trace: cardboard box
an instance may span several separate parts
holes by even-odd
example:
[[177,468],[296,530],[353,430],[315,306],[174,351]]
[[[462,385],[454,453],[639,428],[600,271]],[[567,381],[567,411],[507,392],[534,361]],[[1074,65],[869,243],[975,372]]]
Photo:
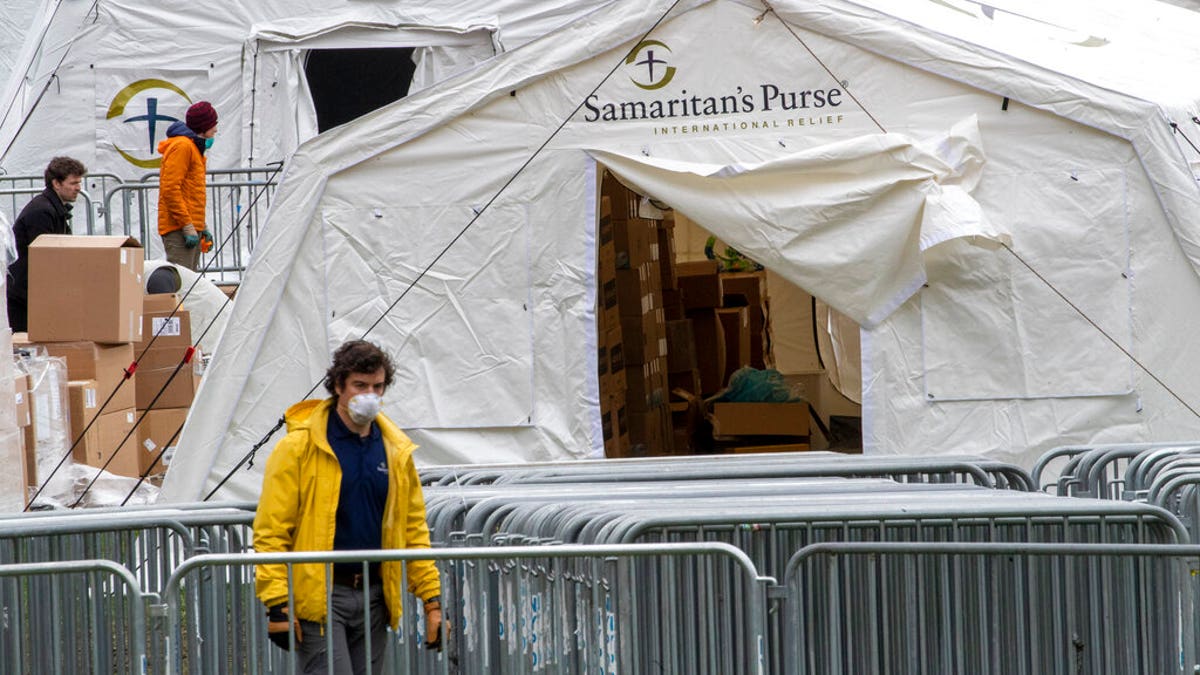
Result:
[[169,313],[177,309],[182,310],[181,301],[181,296],[176,293],[156,293],[152,294],[146,294],[143,298],[143,313]]
[[15,374],[14,381],[15,400],[16,408],[16,423],[18,427],[29,427],[32,423],[32,418],[30,404],[30,388],[29,375],[19,372]]
[[642,364],[628,365],[625,370],[627,377],[627,392],[626,396],[627,404],[631,412],[648,410],[664,405],[667,393],[666,388],[665,359],[659,358]]
[[630,411],[629,419],[630,456],[637,457],[670,455],[672,446],[670,427],[669,411],[664,405],[650,410],[640,411]]
[[615,277],[600,281],[598,304],[598,321],[601,327],[606,330],[618,325],[620,313],[619,309],[617,281]]
[[609,362],[608,370],[609,378],[607,390],[602,389],[601,393],[602,397],[606,394],[624,400],[627,388],[627,376],[625,370],[625,363],[623,334],[619,325],[606,331],[604,339],[606,345]]
[[657,261],[659,257],[656,229],[653,221],[637,218],[622,221],[614,219],[612,226],[613,238],[614,263],[617,269],[627,269],[636,267],[642,263]]
[[739,368],[750,365],[750,340],[749,313],[746,307],[716,309],[716,313],[721,322],[725,347],[725,366],[723,381],[728,384],[730,375]]
[[750,334],[750,365],[763,370],[769,361],[770,340],[769,329],[769,318],[766,279],[766,272],[722,273],[720,277],[724,307],[746,306],[749,312]]
[[700,373],[698,369],[693,369],[689,371],[668,374],[668,387],[669,391],[682,390],[697,396],[700,395],[702,389]]
[[706,395],[719,391],[724,385],[726,351],[723,328],[714,308],[691,311],[688,316],[693,321],[697,367],[700,373],[701,393]]
[[677,288],[664,288],[662,291],[662,302],[665,313],[665,317],[667,321],[681,320],[686,318],[682,291]]
[[197,384],[196,379],[196,362],[184,364],[175,375],[175,370],[187,351],[186,347],[172,347],[160,348],[156,346],[145,353],[140,360],[135,381],[135,400],[137,409],[186,408],[191,405]]
[[676,268],[676,258],[674,242],[674,230],[666,227],[660,227],[656,232],[659,251],[659,268],[661,279],[661,285],[663,289],[675,289],[677,285]]
[[[34,428],[30,425],[20,429],[23,443],[22,466],[25,485],[32,490],[36,490],[39,485],[37,477],[36,444],[36,436]],[[26,497],[26,504],[33,492],[29,491]]]
[[697,365],[694,333],[691,319],[665,321],[665,331],[667,366],[668,373],[690,372],[695,369]]
[[623,399],[615,398],[602,399],[601,411],[602,417],[602,428],[605,456],[609,458],[627,457],[629,450],[629,435],[627,411]]
[[102,400],[99,394],[96,380],[90,379],[86,380],[69,380],[68,385],[68,392],[70,431],[69,439],[73,444],[80,436],[99,411],[99,405]]
[[713,426],[713,436],[747,436],[758,435],[781,436],[808,436],[810,420],[808,406],[804,401],[792,403],[716,403],[710,416]]
[[94,426],[97,432],[94,442],[90,442],[85,451],[85,463],[90,466],[102,468],[113,474],[130,477],[140,477],[137,434],[133,433],[137,418],[137,411],[131,408],[102,414]]
[[637,218],[640,201],[640,195],[628,189],[611,174],[606,172],[602,179],[601,188],[602,201],[606,199],[610,201],[610,211],[614,221],[624,221],[633,218]]
[[653,270],[649,263],[644,263],[634,268],[617,270],[618,312],[620,316],[638,316],[646,314],[654,309],[661,308],[661,290],[656,288],[657,284],[652,279]]
[[657,358],[666,356],[668,347],[665,332],[664,315],[662,309],[655,309],[649,313],[639,316],[621,316],[621,329],[624,340],[624,359],[627,364],[641,364]]
[[717,261],[712,260],[679,263],[676,267],[676,280],[678,288],[682,291],[682,299],[685,311],[704,308],[713,308],[721,306],[722,299]]
[[756,446],[740,446],[732,448],[733,454],[760,453],[791,452],[802,452],[811,450],[809,443],[798,443],[796,444],[783,444]]
[[171,310],[150,312],[146,310],[143,314],[143,340],[134,344],[134,355],[140,355],[149,347],[155,349],[171,347],[178,347],[185,348],[191,345],[191,334],[190,312],[180,309],[172,314]]
[[135,342],[141,339],[143,290],[143,249],[136,239],[118,236],[42,235],[31,243],[29,249],[29,298],[28,333],[32,342],[92,341],[107,343]]
[[49,355],[66,359],[68,380],[95,380],[101,403],[116,391],[106,409],[113,410],[134,407],[137,374],[128,382],[118,388],[124,377],[125,369],[131,365],[135,357],[134,347],[130,344],[105,344],[89,341],[41,343]]
[[163,473],[169,464],[173,454],[173,448],[178,441],[178,433],[187,418],[188,408],[167,408],[138,411],[139,416],[146,414],[137,428],[139,475],[153,475]]

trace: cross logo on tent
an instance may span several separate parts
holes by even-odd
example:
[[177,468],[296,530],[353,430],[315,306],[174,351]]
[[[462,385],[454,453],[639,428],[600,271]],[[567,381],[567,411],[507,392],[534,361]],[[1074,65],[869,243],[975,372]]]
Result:
[[[143,122],[147,123],[148,139],[148,158],[142,159],[136,156],[133,151],[113,146],[124,159],[138,167],[149,169],[158,168],[161,159],[155,156],[155,140],[160,122],[178,122],[178,118],[159,113],[160,98],[148,95],[145,99],[145,114],[137,114],[121,119],[122,124]],[[121,89],[112,100],[106,113],[106,120],[122,117],[126,113],[126,108],[137,95],[156,89],[164,89],[177,95],[190,104],[190,98],[181,88],[166,80],[151,78],[136,81]]]
[[626,64],[635,66],[635,72],[641,74],[644,68],[645,78],[630,76],[631,81],[640,88],[646,90],[656,90],[664,87],[674,78],[676,67],[665,65],[668,63],[665,59],[656,57],[654,47],[658,47],[670,54],[670,47],[658,40],[646,40],[641,42],[630,52],[625,61]]

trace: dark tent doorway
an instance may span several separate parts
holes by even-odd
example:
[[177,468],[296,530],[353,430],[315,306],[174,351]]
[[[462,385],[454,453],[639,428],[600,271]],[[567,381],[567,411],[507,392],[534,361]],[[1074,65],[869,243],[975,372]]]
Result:
[[318,49],[310,51],[305,66],[305,72],[316,112],[319,132],[323,132],[352,120],[406,96],[414,73],[413,48],[364,48],[360,49]]

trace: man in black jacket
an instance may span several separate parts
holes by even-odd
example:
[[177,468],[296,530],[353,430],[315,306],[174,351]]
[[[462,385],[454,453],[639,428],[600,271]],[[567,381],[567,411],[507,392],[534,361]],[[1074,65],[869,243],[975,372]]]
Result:
[[7,297],[9,323],[14,332],[27,331],[28,297],[28,250],[31,243],[41,234],[72,234],[70,222],[73,204],[82,188],[82,181],[87,171],[80,161],[67,157],[56,157],[51,160],[44,173],[46,188],[26,205],[14,223],[13,228],[18,256],[16,261],[8,267]]

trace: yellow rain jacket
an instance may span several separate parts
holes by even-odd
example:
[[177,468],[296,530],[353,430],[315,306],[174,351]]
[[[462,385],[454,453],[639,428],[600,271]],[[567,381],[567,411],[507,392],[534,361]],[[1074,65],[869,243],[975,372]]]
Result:
[[[327,416],[334,414],[333,399],[303,401],[292,406],[286,413],[288,432],[267,459],[262,490],[254,522],[254,547],[257,552],[332,551],[342,475],[340,465],[327,440]],[[391,421],[381,414],[377,418],[388,458],[389,488],[383,520],[382,549],[430,548],[423,495],[411,453],[418,447]],[[326,616],[326,564],[293,565],[295,616],[305,620],[324,623]],[[259,565],[256,570],[256,594],[267,607],[288,602],[287,571],[286,565]],[[433,562],[427,560],[408,563],[408,590],[423,600],[440,594],[440,577]],[[400,577],[403,568],[401,562],[383,562],[381,569],[383,589],[393,629],[398,629],[401,612]]]

